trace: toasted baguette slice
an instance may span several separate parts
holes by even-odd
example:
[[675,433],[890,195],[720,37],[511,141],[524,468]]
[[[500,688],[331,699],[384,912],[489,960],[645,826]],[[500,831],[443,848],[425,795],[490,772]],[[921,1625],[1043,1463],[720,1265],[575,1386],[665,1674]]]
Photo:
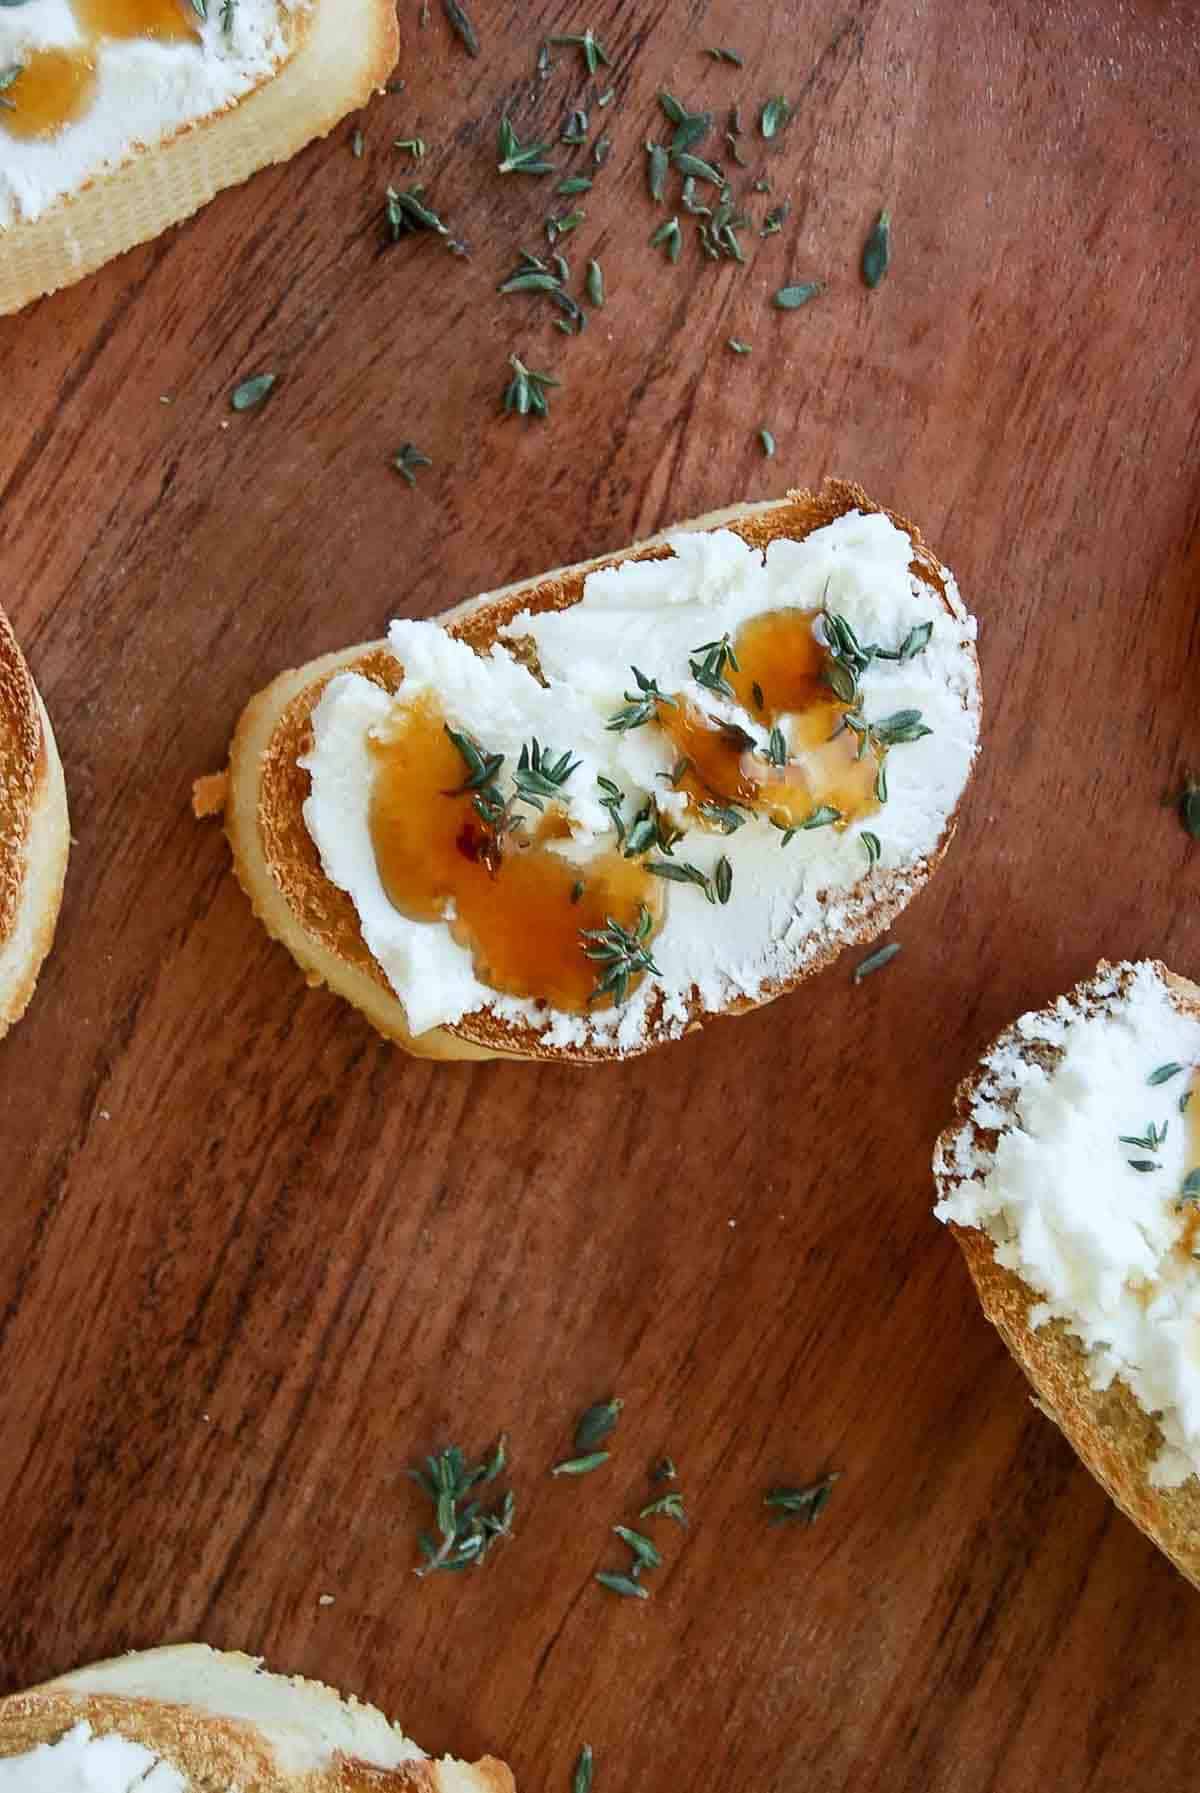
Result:
[[111,259],[192,215],[222,190],[244,180],[261,168],[288,159],[312,140],[328,133],[347,113],[363,105],[394,67],[398,51],[396,12],[391,0],[313,0],[312,13],[294,15],[298,46],[277,72],[231,107],[202,118],[162,144],[138,150],[131,159],[55,203],[37,217],[0,231],[0,316],[17,310],[36,298],[82,279]]
[[[1154,1486],[1150,1471],[1165,1442],[1158,1419],[1143,1408],[1126,1382],[1118,1376],[1105,1389],[1093,1386],[1088,1356],[1079,1339],[1058,1319],[1033,1327],[1029,1314],[1042,1297],[1016,1273],[996,1262],[996,1246],[988,1230],[951,1223],[951,1229],[961,1249],[982,1307],[1035,1390],[1035,1404],[1057,1425],[1089,1471],[1128,1518],[1148,1536],[1192,1583],[1200,1588],[1200,1481],[1193,1476],[1174,1489]],[[1094,978],[1079,985],[1063,1000],[1017,1022],[995,1040],[977,1070],[957,1089],[956,1122],[941,1135],[934,1155],[934,1172],[941,1200],[952,1198],[962,1181],[964,1161],[977,1150],[991,1151],[999,1135],[998,1129],[981,1127],[977,1115],[978,1097],[995,1054],[1017,1047],[1027,1063],[1053,1067],[1054,1049],[1030,1041],[1030,1025],[1066,1013],[1089,1012],[1105,1000],[1105,991],[1131,969],[1101,963]],[[1156,964],[1176,1008],[1200,1020],[1200,987]],[[1145,1089],[1136,1099],[1149,1109],[1154,1092]]]
[[4,613],[0,610],[0,1038],[22,1015],[33,993],[38,973],[52,943],[61,900],[69,846],[69,827],[64,777],[49,719]]
[[[503,1763],[487,1757],[475,1764],[430,1759],[377,1710],[317,1683],[265,1672],[256,1658],[189,1643],[136,1653],[77,1671],[32,1690],[0,1699],[0,1787],[29,1790],[92,1786],[118,1793],[149,1787],[156,1793],[213,1793],[226,1789],[249,1793],[514,1793],[513,1775]],[[23,1762],[20,1780],[5,1779],[5,1761],[39,1749],[38,1768]],[[96,1756],[97,1741],[108,1738],[133,1746],[122,1765],[110,1759],[119,1746],[111,1742]],[[83,1767],[73,1780],[66,1773],[67,1759],[82,1754]],[[65,1774],[59,1781],[50,1774],[56,1746]]]
[[[363,940],[352,900],[326,878],[302,813],[310,781],[298,762],[311,744],[311,715],[328,682],[337,673],[356,670],[390,691],[398,688],[402,670],[384,642],[335,652],[281,676],[248,703],[233,738],[227,774],[197,781],[196,814],[223,812],[237,875],[267,932],[288,947],[312,984],[326,983],[361,1009],[380,1033],[419,1056],[448,1059],[500,1057],[595,1062],[648,1050],[679,1031],[650,1025],[633,1046],[600,1040],[580,1045],[549,1045],[537,1030],[481,1009],[450,1025],[412,1035],[402,1005]],[[492,644],[503,626],[523,611],[564,610],[580,600],[588,573],[626,560],[664,557],[666,535],[658,535],[624,552],[544,574],[464,602],[438,619],[449,632],[479,650]],[[949,816],[935,852],[897,877],[881,876],[868,897],[846,902],[844,925],[811,942],[811,955],[796,976],[767,985],[759,1000],[739,1000],[723,1012],[743,1012],[782,995],[853,943],[866,943],[887,928],[939,863],[954,833],[957,809]],[[671,532],[730,529],[757,549],[781,538],[796,540],[852,511],[880,512],[856,485],[829,480],[821,492],[793,491],[782,501],[737,506],[690,521]],[[933,588],[952,616],[965,615],[939,563],[911,524],[886,512],[913,543],[912,571]],[[697,1000],[690,1010],[692,1025],[701,1025],[702,1008]]]

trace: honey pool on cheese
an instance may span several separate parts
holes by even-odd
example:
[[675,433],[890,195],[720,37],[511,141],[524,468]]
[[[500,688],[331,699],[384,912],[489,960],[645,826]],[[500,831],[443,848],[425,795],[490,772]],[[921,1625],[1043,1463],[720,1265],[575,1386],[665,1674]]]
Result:
[[901,887],[935,848],[969,776],[979,739],[974,630],[947,575],[951,609],[911,570],[912,542],[885,516],[850,514],[798,542],[775,541],[763,555],[726,530],[672,536],[668,555],[589,574],[581,602],[562,611],[518,614],[490,653],[478,654],[433,622],[394,622],[388,640],[406,675],[395,698],[354,672],[332,679],[314,713],[305,819],[329,879],[352,896],[366,943],[402,1002],[414,1034],[489,1007],[498,1017],[537,1028],[556,1047],[598,1039],[632,1050],[650,1021],[663,1033],[682,1032],[694,1010],[718,1011],[794,974],[870,910],[879,878]]
[[31,219],[144,148],[153,148],[200,120],[230,107],[279,70],[291,54],[310,0],[205,0],[203,19],[191,0],[24,0],[15,4],[0,5],[0,229]]

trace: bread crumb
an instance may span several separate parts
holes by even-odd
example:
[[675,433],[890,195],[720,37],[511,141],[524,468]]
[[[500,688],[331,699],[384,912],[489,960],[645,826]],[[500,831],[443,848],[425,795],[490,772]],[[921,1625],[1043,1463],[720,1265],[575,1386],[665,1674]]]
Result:
[[318,1599],[318,1605],[321,1607],[327,1607],[332,1606],[335,1602],[335,1596],[326,1593],[320,1595]]
[[192,788],[192,807],[195,819],[206,819],[223,814],[226,802],[228,789],[228,772],[202,776],[194,780]]

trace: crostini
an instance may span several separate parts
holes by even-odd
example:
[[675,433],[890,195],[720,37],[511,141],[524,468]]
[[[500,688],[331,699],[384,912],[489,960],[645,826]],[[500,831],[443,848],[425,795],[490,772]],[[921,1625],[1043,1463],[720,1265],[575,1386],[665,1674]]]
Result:
[[23,1014],[33,993],[39,971],[52,943],[60,907],[69,849],[69,824],[63,772],[50,721],[5,615],[0,610],[0,1038]]
[[273,162],[285,160],[367,100],[394,66],[398,48],[395,8],[388,0],[71,0],[8,0],[0,9],[0,316],[78,279],[193,213],[220,191]]
[[71,1673],[34,1689],[0,1699],[0,1793],[75,1793],[84,1787],[110,1793],[216,1793],[216,1789],[244,1789],[246,1793],[514,1793],[514,1780],[506,1765],[488,1757],[472,1765],[448,1759],[432,1760],[379,1711],[317,1683],[266,1672],[256,1658],[190,1643],[132,1654]]
[[197,809],[223,809],[237,874],[260,919],[310,977],[349,997],[386,1036],[422,1056],[601,1060],[641,1053],[715,1016],[751,1009],[787,992],[850,945],[874,939],[921,888],[946,850],[978,750],[981,700],[974,628],[950,576],[911,525],[872,504],[858,487],[831,481],[823,490],[706,516],[625,552],[544,575],[463,603],[434,622],[393,622],[387,640],[334,653],[280,677],[249,703],[233,738],[227,775],[198,783]]
[[1155,962],[1108,965],[1044,1010],[1025,1015],[999,1037],[958,1093],[957,1120],[940,1138],[934,1160],[938,1217],[952,1227],[988,1316],[1036,1390],[1037,1401],[1113,1499],[1195,1585],[1200,1586],[1200,1234],[1200,989]]

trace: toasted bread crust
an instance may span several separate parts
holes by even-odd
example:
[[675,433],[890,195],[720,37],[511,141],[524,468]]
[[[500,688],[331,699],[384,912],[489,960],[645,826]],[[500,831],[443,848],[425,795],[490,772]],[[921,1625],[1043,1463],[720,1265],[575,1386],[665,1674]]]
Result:
[[[1015,1273],[996,1264],[994,1243],[985,1230],[951,1225],[983,1308],[1036,1392],[1036,1404],[1051,1418],[1116,1505],[1164,1552],[1193,1585],[1200,1587],[1200,1482],[1194,1477],[1175,1490],[1152,1487],[1148,1473],[1163,1444],[1161,1429],[1121,1378],[1102,1391],[1091,1386],[1086,1351],[1060,1320],[1032,1329],[1027,1316],[1040,1296]],[[957,1089],[955,1123],[940,1136],[936,1161],[953,1162],[954,1146],[964,1132],[979,1136],[970,1110],[984,1073],[982,1066]],[[1179,1007],[1200,1016],[1200,988],[1158,965]],[[995,1041],[986,1054],[1020,1042],[1016,1023]],[[1071,992],[1071,1001],[1087,1000],[1091,979]],[[939,1175],[940,1192],[947,1193],[954,1179]],[[1111,970],[1102,961],[1098,976]]]
[[0,610],[0,1038],[23,1013],[33,993],[38,973],[52,943],[65,875],[69,833],[63,775],[50,723],[6,617]]
[[111,259],[191,216],[224,188],[238,184],[263,167],[289,159],[313,139],[327,134],[347,113],[365,104],[393,68],[400,48],[395,9],[390,0],[313,0],[312,13],[293,15],[293,51],[279,69],[231,107],[185,125],[163,143],[145,150],[52,205],[35,220],[19,222],[0,234],[0,317],[85,277]]
[[[643,1037],[632,1050],[602,1038],[577,1046],[549,1046],[537,1030],[500,1019],[486,1008],[416,1038],[408,1032],[402,1007],[362,939],[352,900],[327,880],[301,812],[309,781],[297,762],[311,744],[311,714],[327,683],[336,673],[353,670],[394,691],[400,669],[383,643],[328,656],[276,680],[248,704],[231,744],[226,822],[237,874],[263,924],[291,950],[312,981],[328,983],[359,1006],[381,1033],[419,1055],[451,1058],[503,1056],[584,1064],[632,1056],[673,1037],[652,1013]],[[579,601],[589,572],[633,559],[662,558],[670,552],[660,536],[638,547],[545,575],[462,604],[439,619],[450,632],[479,650],[493,643],[499,630],[521,612],[563,609]],[[949,817],[936,852],[916,865],[877,880],[870,897],[846,902],[851,923],[838,938],[822,946],[793,977],[768,984],[759,998],[731,1005],[724,1013],[740,1013],[772,1001],[833,961],[848,945],[867,943],[886,929],[939,864],[954,834],[957,811]],[[799,539],[850,511],[881,512],[857,485],[829,480],[819,494],[795,490],[778,503],[735,509],[680,526],[686,529],[728,527],[759,550],[778,538]],[[958,614],[938,563],[911,522],[884,511],[913,540],[915,571],[936,591],[952,614]],[[689,1028],[711,1020],[696,999]]]
[[[289,1771],[279,1763],[267,1734],[250,1720],[230,1718],[180,1701],[73,1688],[71,1676],[0,1700],[0,1758],[24,1754],[40,1744],[54,1742],[82,1720],[99,1736],[117,1734],[146,1748],[178,1769],[192,1788],[244,1788],[246,1793],[515,1793],[514,1779],[506,1764],[488,1756],[475,1764],[445,1763],[428,1758],[406,1761],[388,1769],[338,1752],[320,1767]],[[287,1684],[310,1703],[313,1742],[321,1738],[323,1713],[342,1698],[323,1685],[292,1678]],[[145,1665],[152,1680],[155,1660],[199,1654],[254,1671],[254,1660],[186,1645],[146,1653],[125,1660]]]

